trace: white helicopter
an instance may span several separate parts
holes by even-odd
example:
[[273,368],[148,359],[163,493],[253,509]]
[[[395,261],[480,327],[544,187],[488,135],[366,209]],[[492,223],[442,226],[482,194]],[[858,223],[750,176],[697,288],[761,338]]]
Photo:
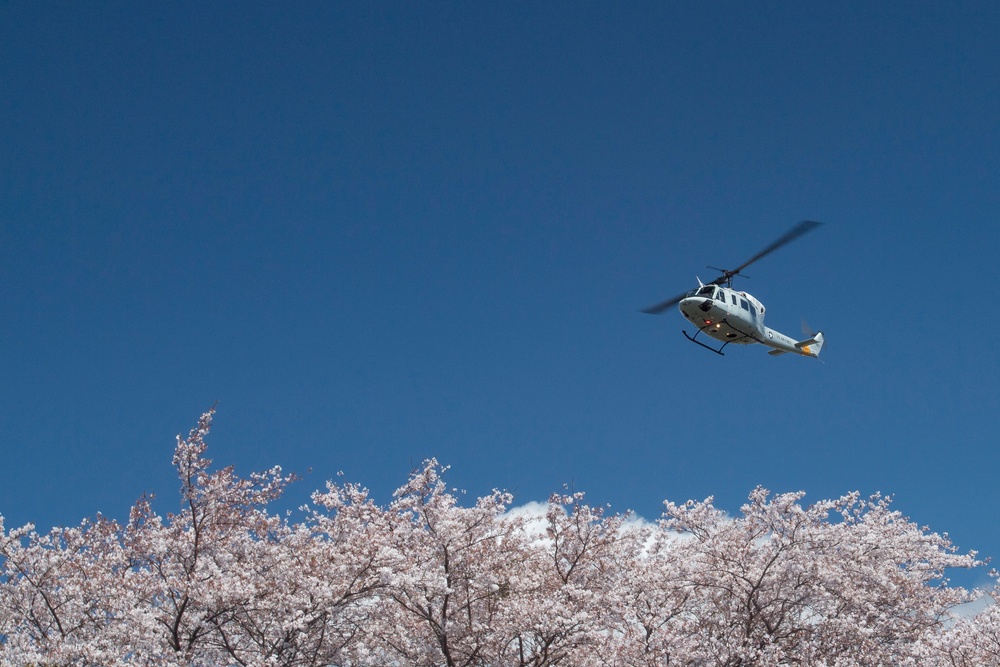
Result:
[[[772,348],[769,355],[793,353],[808,357],[818,357],[824,342],[823,332],[812,333],[808,338],[798,341],[764,325],[765,306],[747,292],[732,289],[732,279],[749,265],[822,224],[809,220],[801,222],[766,248],[735,269],[729,270],[710,267],[722,272],[722,276],[707,284],[698,279],[698,288],[645,309],[641,312],[652,314],[661,314],[676,304],[685,318],[699,328],[693,337],[683,330],[685,338],[718,354],[730,343],[741,344],[760,343]],[[717,349],[697,339],[701,333],[723,343]]]

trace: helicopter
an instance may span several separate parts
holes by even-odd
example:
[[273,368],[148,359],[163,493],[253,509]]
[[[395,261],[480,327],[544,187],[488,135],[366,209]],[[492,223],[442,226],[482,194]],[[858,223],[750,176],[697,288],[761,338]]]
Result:
[[[765,307],[759,300],[746,292],[733,289],[732,280],[746,267],[783,246],[820,226],[820,222],[804,220],[738,267],[732,270],[709,267],[723,274],[707,284],[698,279],[698,287],[682,294],[644,309],[640,312],[657,315],[677,304],[685,318],[698,328],[693,336],[682,330],[688,340],[720,355],[724,355],[723,350],[729,344],[750,344],[759,343],[772,348],[767,354],[775,356],[792,353],[817,359],[824,344],[823,332],[810,333],[805,340],[797,340],[764,325]],[[723,343],[717,348],[698,339],[701,334]]]

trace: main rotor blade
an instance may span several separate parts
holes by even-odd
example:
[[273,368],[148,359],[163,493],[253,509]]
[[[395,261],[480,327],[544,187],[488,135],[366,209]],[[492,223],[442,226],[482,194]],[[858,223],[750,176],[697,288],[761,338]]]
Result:
[[675,297],[647,308],[642,310],[640,312],[656,315],[660,314],[677,304],[687,295],[687,291]]
[[814,221],[804,220],[799,223],[789,231],[775,241],[736,269],[726,272],[731,275],[737,274],[743,269],[758,260],[819,226],[824,223]]

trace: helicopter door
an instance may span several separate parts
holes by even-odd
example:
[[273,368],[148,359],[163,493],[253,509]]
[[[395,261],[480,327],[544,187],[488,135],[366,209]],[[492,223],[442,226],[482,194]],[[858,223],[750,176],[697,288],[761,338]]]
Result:
[[[752,311],[752,307],[749,302],[745,299],[741,298],[740,301],[740,305],[743,310],[747,312],[748,316]],[[751,321],[753,321],[752,315],[751,317]]]
[[760,319],[760,313],[758,313],[756,306],[751,302],[749,305],[749,310],[751,318],[752,325],[755,330],[759,332],[763,332],[762,326],[762,322]]

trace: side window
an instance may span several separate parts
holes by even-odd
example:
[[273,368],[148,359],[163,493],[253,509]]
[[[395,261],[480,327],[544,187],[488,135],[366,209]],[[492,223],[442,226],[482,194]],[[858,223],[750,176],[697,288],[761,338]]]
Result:
[[717,291],[716,296],[716,300],[720,301],[724,303],[726,302],[725,294],[721,289]]
[[745,310],[749,311],[750,310],[748,301],[741,298],[740,303],[741,307]]
[[732,305],[737,305],[737,299],[735,295],[736,294],[731,294]]

